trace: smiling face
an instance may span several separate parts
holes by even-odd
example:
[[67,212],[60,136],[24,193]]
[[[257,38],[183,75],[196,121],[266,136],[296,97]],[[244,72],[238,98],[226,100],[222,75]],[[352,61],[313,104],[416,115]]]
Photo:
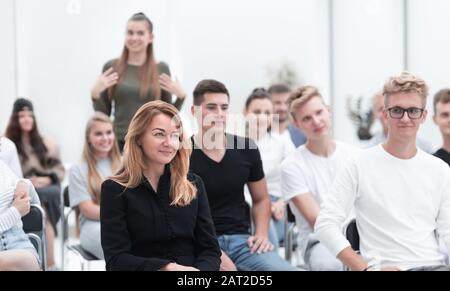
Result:
[[167,165],[174,159],[180,146],[181,130],[176,122],[170,117],[164,114],[159,114],[154,117],[141,138],[140,139],[140,144],[145,157],[148,163],[159,165]]
[[[249,125],[249,130],[256,130],[256,136],[263,134],[268,131],[268,130],[271,125],[273,110],[273,106],[271,101],[267,97],[262,99],[256,99],[252,100],[248,107],[246,111],[246,118]],[[251,136],[255,136],[254,134],[250,134]]]
[[115,139],[115,133],[114,135],[112,124],[110,123],[95,121],[92,126],[89,133],[88,140],[89,144],[91,145],[95,155],[98,157],[107,157],[110,153],[114,145]]
[[279,122],[283,123],[289,120],[289,100],[290,94],[291,93],[287,92],[285,93],[273,93],[272,92],[271,97],[273,104],[273,108],[274,114],[278,115],[279,121]]
[[197,117],[197,121],[203,133],[212,132],[219,134],[224,133],[226,128],[228,115],[229,102],[229,98],[227,94],[221,93],[206,93],[203,97],[203,101],[200,106],[194,106],[192,109],[193,114]]
[[300,128],[306,136],[308,140],[317,140],[322,138],[328,135],[331,127],[331,115],[329,107],[325,105],[323,99],[319,96],[315,96],[308,101],[297,109],[294,113],[295,117],[295,122],[296,126]]
[[147,48],[153,41],[153,35],[149,27],[148,23],[144,21],[129,21],[127,25],[127,32],[126,36],[125,45],[129,52],[135,54],[146,52]]
[[[427,112],[425,109],[422,116],[416,119],[411,119],[405,111],[402,118],[398,119],[392,117],[392,108],[399,108],[404,109],[413,108],[424,109],[424,102],[422,97],[417,92],[401,92],[399,93],[393,94],[388,97],[386,107],[383,114],[387,124],[388,130],[388,139],[399,139],[412,141],[416,139],[416,136],[421,124],[426,120]],[[391,108],[391,114],[389,111]]]

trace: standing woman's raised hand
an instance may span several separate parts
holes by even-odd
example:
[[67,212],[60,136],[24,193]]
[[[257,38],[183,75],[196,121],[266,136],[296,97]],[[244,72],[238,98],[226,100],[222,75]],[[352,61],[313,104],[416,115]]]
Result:
[[159,82],[162,89],[176,96],[180,99],[184,99],[186,97],[186,93],[184,89],[178,79],[172,80],[170,76],[166,74],[162,74],[159,79]]
[[96,99],[100,98],[100,94],[107,89],[117,84],[119,77],[117,73],[115,72],[113,68],[109,68],[109,69],[99,76],[96,81],[91,91],[92,98]]

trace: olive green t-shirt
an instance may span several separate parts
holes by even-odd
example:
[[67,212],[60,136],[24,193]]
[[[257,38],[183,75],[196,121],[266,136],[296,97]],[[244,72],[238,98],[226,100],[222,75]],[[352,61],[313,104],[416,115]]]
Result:
[[[128,65],[126,72],[125,79],[118,84],[117,84],[113,98],[109,98],[107,89],[101,93],[101,97],[98,99],[93,99],[93,104],[94,110],[102,112],[109,116],[114,115],[114,130],[118,141],[123,141],[132,118],[139,108],[146,103],[155,100],[151,90],[145,98],[140,98],[139,73],[139,66]],[[174,105],[178,109],[180,109],[185,99],[177,99],[173,104],[171,95],[168,91],[161,90],[161,100]],[[170,77],[170,71],[168,65],[162,62],[158,64],[158,69],[160,74],[167,73]],[[103,72],[104,72],[113,66],[116,60],[111,60],[104,65]]]

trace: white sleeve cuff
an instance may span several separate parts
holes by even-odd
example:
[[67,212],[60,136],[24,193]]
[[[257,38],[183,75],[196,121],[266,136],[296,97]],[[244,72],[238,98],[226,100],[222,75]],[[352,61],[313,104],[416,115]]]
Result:
[[21,218],[20,212],[13,206],[9,208],[0,216],[0,233],[2,233],[10,229],[18,224]]

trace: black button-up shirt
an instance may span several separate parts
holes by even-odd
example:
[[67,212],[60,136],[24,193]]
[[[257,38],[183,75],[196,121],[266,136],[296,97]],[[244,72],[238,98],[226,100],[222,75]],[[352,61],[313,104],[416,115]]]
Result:
[[221,252],[217,240],[203,183],[200,177],[189,173],[188,178],[198,189],[197,198],[192,201],[190,205],[183,207],[170,206],[171,200],[169,196],[170,182],[170,172],[167,167],[165,173],[160,179],[156,194],[148,181],[144,177],[139,187],[128,189],[111,180],[105,181],[102,186],[100,215],[101,219],[101,240],[106,262],[106,270],[158,270],[172,262],[187,266],[192,266],[201,270],[210,271],[219,270]]

